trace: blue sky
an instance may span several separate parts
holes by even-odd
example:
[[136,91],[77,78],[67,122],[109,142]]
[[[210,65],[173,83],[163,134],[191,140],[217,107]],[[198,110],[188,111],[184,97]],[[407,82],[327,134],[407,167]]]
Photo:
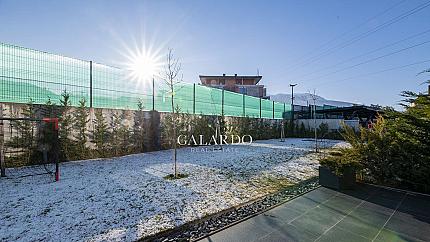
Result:
[[[124,53],[138,45],[152,48],[158,55],[164,55],[168,48],[173,48],[176,56],[180,58],[183,64],[184,81],[198,83],[198,75],[219,75],[224,74],[255,75],[259,69],[269,94],[290,93],[289,83],[298,83],[297,92],[306,92],[315,90],[317,94],[332,99],[370,104],[395,105],[401,100],[399,93],[403,90],[424,91],[428,88],[420,83],[430,78],[429,75],[415,75],[430,65],[430,33],[430,13],[430,6],[348,45],[348,41],[373,30],[412,9],[428,2],[417,0],[404,1],[398,0],[367,0],[345,1],[341,0],[311,1],[167,1],[38,1],[0,0],[0,41],[68,56],[118,66],[127,61]],[[422,34],[408,40],[392,45],[370,54],[365,53],[420,33]],[[368,74],[426,60],[429,62],[375,74]],[[403,49],[400,53],[390,54]],[[359,64],[370,60],[367,64]]]

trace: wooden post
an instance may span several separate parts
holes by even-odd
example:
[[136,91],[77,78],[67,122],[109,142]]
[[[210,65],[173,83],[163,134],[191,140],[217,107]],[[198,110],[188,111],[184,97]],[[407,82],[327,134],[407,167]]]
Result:
[[0,104],[0,163],[1,173],[1,177],[5,177],[6,176],[5,172],[5,168],[4,149],[4,124],[2,119],[3,117],[3,104]]

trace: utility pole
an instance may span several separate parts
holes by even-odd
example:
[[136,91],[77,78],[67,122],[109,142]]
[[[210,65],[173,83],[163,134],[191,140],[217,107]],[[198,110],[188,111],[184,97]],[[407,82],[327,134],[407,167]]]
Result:
[[430,80],[428,80],[429,85],[428,86],[428,94],[430,97]]
[[290,84],[291,90],[291,116],[290,127],[291,135],[293,134],[294,130],[294,87],[298,84]]
[[315,89],[314,92],[312,96],[313,102],[313,111],[314,127],[315,144],[315,152],[318,152],[317,138],[317,134],[316,119],[316,98]]

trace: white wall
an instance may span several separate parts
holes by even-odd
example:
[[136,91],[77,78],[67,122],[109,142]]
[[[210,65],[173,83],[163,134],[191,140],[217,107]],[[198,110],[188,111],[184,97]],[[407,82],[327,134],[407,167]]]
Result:
[[[324,123],[328,124],[329,129],[332,130],[339,130],[342,126],[342,122],[345,122],[345,124],[357,130],[359,129],[359,120],[353,120],[333,119],[316,119],[316,127],[318,128],[321,123]],[[299,119],[295,121],[299,124],[299,126],[303,123],[307,129],[314,129],[315,124],[313,119]]]

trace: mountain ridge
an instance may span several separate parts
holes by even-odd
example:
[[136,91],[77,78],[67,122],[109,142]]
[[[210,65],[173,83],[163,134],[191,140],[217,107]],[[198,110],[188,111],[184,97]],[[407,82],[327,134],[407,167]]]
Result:
[[[318,106],[328,105],[332,106],[343,107],[347,107],[352,106],[357,104],[349,102],[341,101],[326,99],[318,95],[315,95],[315,104]],[[313,104],[314,102],[313,98],[313,94],[307,93],[295,93],[294,96],[294,104],[297,105],[308,106],[308,104]],[[270,100],[271,100],[288,104],[291,104],[291,94],[279,93],[280,94],[270,95]]]

